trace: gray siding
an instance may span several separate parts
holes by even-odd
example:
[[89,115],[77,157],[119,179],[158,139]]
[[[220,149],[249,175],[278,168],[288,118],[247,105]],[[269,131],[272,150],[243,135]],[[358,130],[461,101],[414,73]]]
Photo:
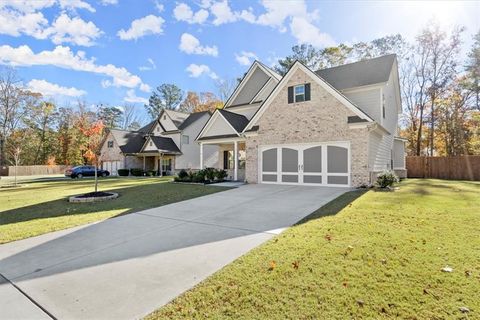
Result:
[[206,130],[202,136],[204,137],[213,136],[232,134],[236,133],[234,129],[231,127],[221,115],[218,115],[208,130]]
[[344,95],[348,98],[362,110],[380,124],[382,120],[381,103],[381,97],[380,88],[374,88],[369,90],[355,91],[350,92],[345,90]]
[[251,105],[247,107],[234,108],[226,109],[230,112],[231,112],[243,115],[244,116],[249,120],[250,120],[259,108],[260,107],[260,103],[255,103],[257,104],[251,104]]
[[370,171],[379,171],[391,168],[391,151],[393,147],[393,135],[381,134],[375,132],[371,132],[369,138],[369,167]]
[[[179,139],[178,145],[183,154],[176,157],[175,169],[200,169],[200,146],[195,140],[195,139],[210,117],[208,114],[204,114],[202,117],[183,130],[182,135],[186,135],[189,136],[189,144],[183,144],[181,138],[180,134],[178,135]],[[207,167],[216,167],[218,160],[218,147],[213,145],[204,145],[204,165]]]
[[270,94],[272,92],[279,81],[273,78],[272,78],[266,86],[265,84],[265,86],[256,98],[254,102],[259,101],[264,101]]
[[250,103],[250,102],[268,80],[269,76],[263,72],[260,68],[256,68],[256,69],[251,76],[248,81],[243,86],[241,90],[233,101],[230,105],[234,105],[245,104]]

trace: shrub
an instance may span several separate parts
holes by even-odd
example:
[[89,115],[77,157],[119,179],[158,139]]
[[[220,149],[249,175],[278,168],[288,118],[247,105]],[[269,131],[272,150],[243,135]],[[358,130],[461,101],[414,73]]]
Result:
[[199,183],[203,183],[205,180],[205,174],[203,170],[201,170],[199,171],[193,175],[192,182]]
[[385,188],[390,187],[395,183],[399,181],[398,177],[396,175],[393,171],[389,170],[384,170],[384,171],[380,173],[377,177],[377,185],[381,188]]
[[215,175],[217,180],[219,181],[223,181],[228,175],[228,174],[226,170],[220,169],[221,170],[216,170]]
[[129,176],[129,172],[130,173],[129,169],[118,169],[117,171],[119,176]]
[[146,175],[151,177],[156,175],[156,171],[152,170],[150,170],[146,172]]
[[182,169],[178,174],[178,177],[181,179],[183,179],[189,176],[189,175],[186,170]]
[[216,169],[212,168],[207,168],[203,170],[205,179],[212,181],[215,179],[216,175]]
[[131,175],[136,176],[143,176],[144,171],[141,169],[137,168],[134,168],[130,169],[130,171]]

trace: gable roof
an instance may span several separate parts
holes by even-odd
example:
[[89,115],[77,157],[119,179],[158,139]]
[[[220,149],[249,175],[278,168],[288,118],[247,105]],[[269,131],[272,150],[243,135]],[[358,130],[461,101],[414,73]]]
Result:
[[247,125],[249,121],[245,116],[235,113],[222,109],[217,110],[221,113],[221,114],[230,124],[237,132],[242,132],[243,130]]
[[124,154],[133,153],[139,153],[142,148],[145,140],[144,137],[145,133],[143,132],[128,131],[115,129],[109,129],[110,133],[112,134],[120,149]]
[[153,129],[157,120],[154,120],[152,121],[143,127],[137,130],[139,132],[150,133]]
[[345,106],[348,108],[358,116],[363,119],[365,119],[369,122],[375,121],[366,113],[357,106],[337,89],[317,74],[300,62],[297,59],[282,79],[256,112],[247,125],[244,129],[243,132],[250,130],[256,123],[259,118],[268,107],[270,103],[278,93],[282,87],[291,77],[294,72],[300,68],[306,73],[310,75],[312,78],[314,80],[328,92],[331,94]]
[[205,115],[206,114],[210,114],[210,112],[208,111],[205,111],[201,112],[191,113],[178,127],[179,130],[183,130]]
[[380,83],[387,82],[389,78],[393,65],[396,59],[396,54],[390,54],[370,59],[319,70],[314,72],[338,90],[341,90]]
[[151,136],[150,139],[155,145],[159,151],[169,153],[176,153],[181,154],[181,152],[173,140],[170,138],[158,136]]

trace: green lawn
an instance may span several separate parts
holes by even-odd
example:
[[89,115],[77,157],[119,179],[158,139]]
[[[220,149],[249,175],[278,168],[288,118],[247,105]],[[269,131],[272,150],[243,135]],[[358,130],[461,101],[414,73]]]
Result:
[[[343,195],[294,227],[235,261],[174,301],[150,315],[148,319],[201,318],[266,319],[455,319],[480,319],[480,183],[433,180],[408,180],[399,185],[400,189],[394,192],[368,191],[356,191]],[[440,270],[447,266],[454,268],[451,274]],[[461,313],[459,307],[469,307],[470,313]]]
[[93,191],[93,179],[55,181],[30,183],[23,187],[12,189],[0,189],[0,244],[92,222],[120,215],[201,196],[225,190],[225,188],[193,185],[186,185],[167,183],[171,178],[115,178],[101,179],[99,186],[101,191],[114,190],[120,194],[119,198],[110,201],[93,203],[68,203],[68,196]]

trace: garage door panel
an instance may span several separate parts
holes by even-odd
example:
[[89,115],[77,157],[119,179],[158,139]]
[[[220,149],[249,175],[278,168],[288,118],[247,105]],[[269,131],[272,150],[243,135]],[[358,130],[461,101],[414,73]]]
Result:
[[264,172],[276,172],[277,170],[277,148],[272,148],[274,149],[270,149],[263,151],[262,156],[262,167]]
[[348,176],[328,176],[327,181],[328,184],[348,185]]
[[335,146],[327,146],[327,161],[328,173],[348,173],[348,149],[346,148]]
[[322,176],[320,175],[314,175],[316,176],[308,175],[304,175],[303,177],[303,181],[304,183],[321,184],[322,182]]
[[321,173],[322,171],[322,147],[320,146],[315,146],[317,147],[312,147],[304,150],[303,153],[304,168],[304,172],[313,173]]
[[277,175],[275,174],[263,174],[262,177],[262,181],[267,182],[277,182]]
[[282,148],[282,152],[281,156],[282,162],[282,172],[288,172],[297,173],[298,171],[299,160],[298,156],[299,154],[298,150],[293,149],[289,148]]
[[300,182],[297,180],[299,179],[298,175],[282,175],[282,182],[291,183],[296,183]]

